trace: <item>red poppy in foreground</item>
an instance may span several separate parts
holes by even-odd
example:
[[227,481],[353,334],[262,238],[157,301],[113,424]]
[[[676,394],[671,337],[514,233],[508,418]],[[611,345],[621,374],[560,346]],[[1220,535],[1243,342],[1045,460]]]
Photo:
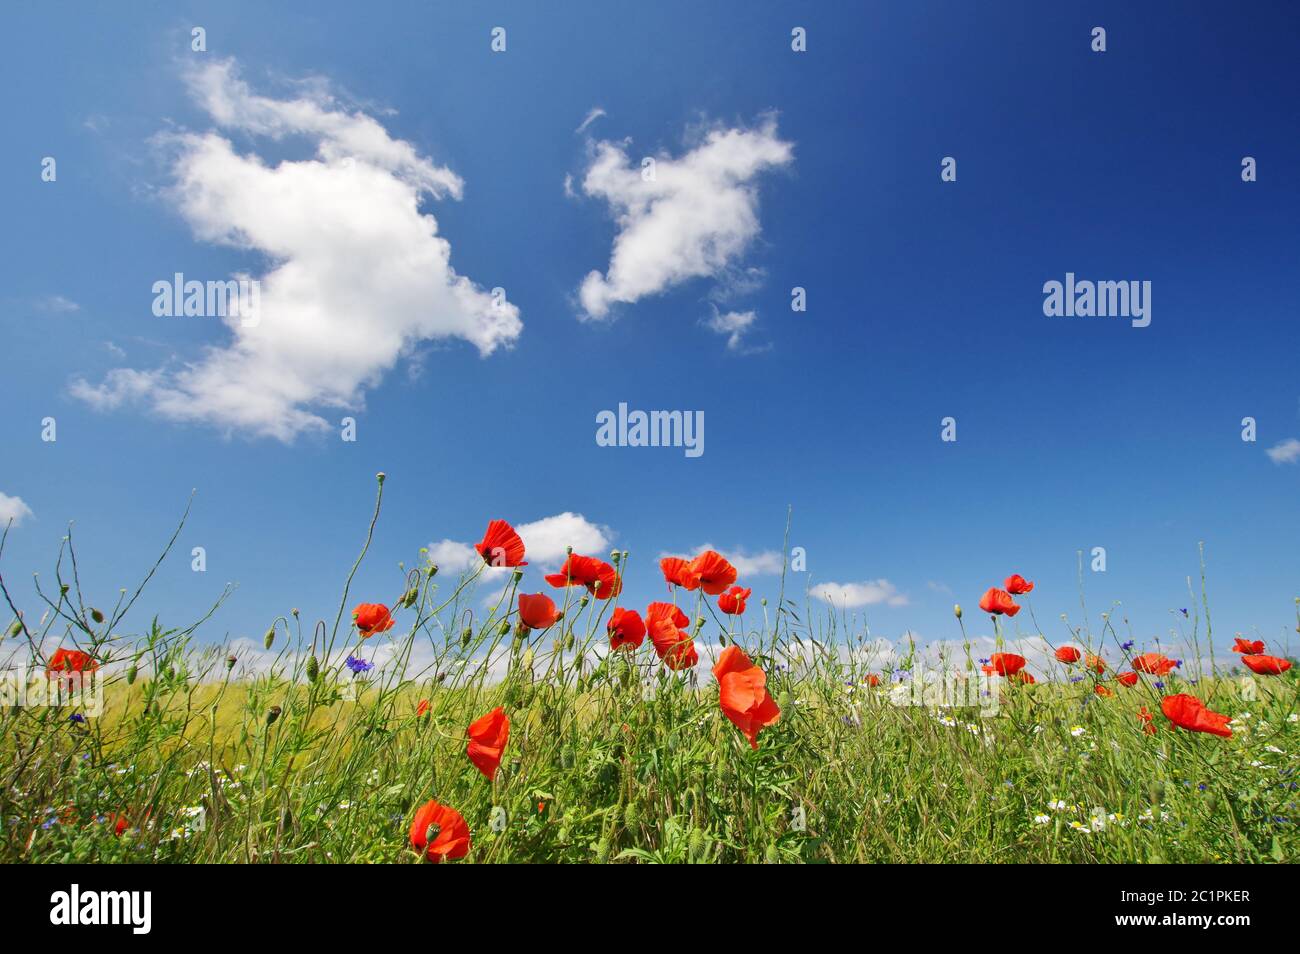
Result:
[[866,676],[866,682],[869,687],[876,688],[880,686],[881,682],[879,675],[873,673]]
[[608,599],[617,595],[621,589],[621,583],[613,566],[597,558],[574,554],[570,554],[558,573],[545,575],[546,582],[555,587],[583,586],[598,599]]
[[430,708],[430,704],[428,699],[421,699],[418,704],[415,713],[417,718],[426,715]]
[[1081,654],[1079,650],[1072,646],[1062,646],[1055,651],[1055,658],[1060,662],[1069,664],[1076,663],[1080,660]]
[[523,540],[511,525],[506,520],[496,519],[489,523],[483,538],[475,547],[486,564],[496,567],[513,567],[528,565],[523,559],[525,553],[525,546]]
[[1008,681],[1025,685],[1033,685],[1037,682],[1034,677],[1027,671],[1021,670],[1008,675]]
[[743,615],[746,609],[746,601],[752,593],[751,589],[733,585],[730,589],[718,596],[718,608],[727,615]]
[[1231,651],[1251,655],[1263,654],[1265,647],[1265,643],[1259,640],[1253,641],[1249,641],[1236,637]]
[[766,688],[766,676],[762,669],[755,665],[743,650],[732,643],[721,653],[712,671],[719,684],[719,702],[724,715],[744,733],[753,749],[758,749],[757,739],[761,730],[775,723],[780,718],[780,710]]
[[1009,677],[1021,671],[1026,664],[1026,659],[1020,655],[1008,653],[993,653],[986,668],[990,673]]
[[1258,654],[1242,655],[1242,662],[1256,674],[1265,675],[1279,675],[1290,669],[1292,665],[1290,660],[1269,655]]
[[1164,655],[1159,653],[1146,653],[1135,657],[1132,661],[1132,669],[1137,672],[1158,676],[1166,675],[1176,666],[1175,662]]
[[510,724],[509,719],[500,706],[469,725],[467,732],[470,740],[467,746],[466,753],[470,760],[489,780],[493,779],[501,761],[503,751],[508,743]]
[[1199,698],[1186,694],[1177,694],[1165,697],[1161,702],[1161,708],[1164,714],[1172,723],[1188,731],[1204,732],[1223,737],[1231,737],[1233,733],[1228,726],[1229,716],[1209,710]]
[[979,601],[979,605],[982,610],[993,615],[1000,615],[1004,614],[1010,617],[1016,615],[1020,610],[1020,606],[1014,602],[1010,594],[1003,590],[995,588],[989,588]]
[[700,588],[708,595],[716,596],[722,593],[736,581],[738,574],[737,569],[720,554],[712,550],[705,550],[690,563],[690,573],[698,578]]
[[698,655],[693,642],[685,627],[689,625],[689,618],[678,608],[669,603],[657,602],[647,606],[645,617],[646,631],[650,636],[657,654],[669,668],[676,670],[692,667],[698,663]]
[[628,644],[634,648],[639,648],[646,634],[646,626],[640,615],[634,610],[623,608],[617,608],[613,613],[607,625],[607,631],[609,635],[612,649],[617,649]]
[[1094,692],[1099,696],[1104,697],[1109,697],[1114,696],[1114,692],[1108,687],[1098,683],[1094,688]]
[[1013,574],[1005,580],[1004,586],[1007,592],[1012,595],[1021,595],[1031,592],[1034,588],[1034,583],[1025,579],[1024,577],[1018,574]]
[[694,590],[698,588],[700,581],[698,575],[692,572],[690,561],[677,557],[665,557],[660,560],[660,566],[666,582],[671,585],[678,586],[688,590]]
[[94,672],[98,667],[98,663],[89,653],[79,650],[59,648],[48,659],[47,672],[52,675],[67,673],[73,673]]
[[392,618],[388,607],[383,604],[375,603],[361,603],[353,609],[353,619],[360,635],[363,639],[392,628],[395,622]]
[[1135,672],[1127,672],[1120,674],[1116,677],[1118,682],[1125,687],[1131,687],[1137,684],[1139,675]]
[[431,800],[416,810],[410,831],[410,842],[413,848],[431,862],[438,863],[445,859],[461,859],[469,852],[471,845],[470,831],[463,817],[453,809]]
[[1143,730],[1146,734],[1153,735],[1157,734],[1157,728],[1153,721],[1153,716],[1145,706],[1142,706],[1138,713],[1138,718]]
[[548,628],[560,620],[563,614],[558,610],[554,602],[546,594],[538,593],[536,594],[520,594],[518,599],[519,617],[522,623],[530,629],[536,630]]

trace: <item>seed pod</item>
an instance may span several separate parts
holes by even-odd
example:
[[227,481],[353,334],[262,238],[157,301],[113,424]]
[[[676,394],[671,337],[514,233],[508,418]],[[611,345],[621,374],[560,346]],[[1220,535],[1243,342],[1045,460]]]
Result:
[[264,648],[268,650],[271,648],[275,637],[275,628],[274,625],[267,630],[264,639]]
[[462,646],[468,646],[472,638],[473,632],[471,627],[467,627],[462,631],[461,638]]
[[90,614],[93,621],[97,624],[102,624],[105,618],[102,612],[96,608],[91,608]]
[[498,629],[498,636],[504,637],[509,632],[511,625],[508,620],[503,620]]
[[136,665],[132,664],[127,671],[126,678],[127,684],[130,685],[134,683],[137,676],[138,670]]
[[319,663],[315,655],[310,655],[306,663],[305,669],[308,680],[313,683],[316,682],[319,676]]
[[954,614],[956,618],[960,620],[962,617],[962,607],[958,604],[954,604]]
[[271,707],[267,710],[266,717],[266,722],[267,726],[274,724],[281,714],[282,710],[280,706],[276,705]]
[[625,807],[624,814],[624,827],[630,831],[635,830],[638,826],[638,814],[637,805],[633,802],[628,802]]
[[608,862],[610,851],[610,843],[608,838],[602,837],[597,843],[596,848],[595,859],[598,864],[604,864]]
[[574,646],[575,640],[572,631],[570,631],[567,636],[564,643],[565,650],[572,650]]
[[23,625],[20,620],[13,623],[9,630],[9,635],[12,637],[16,637],[22,634],[23,630]]
[[707,846],[707,841],[704,832],[697,828],[692,830],[688,839],[688,859],[693,862],[700,862],[704,856]]

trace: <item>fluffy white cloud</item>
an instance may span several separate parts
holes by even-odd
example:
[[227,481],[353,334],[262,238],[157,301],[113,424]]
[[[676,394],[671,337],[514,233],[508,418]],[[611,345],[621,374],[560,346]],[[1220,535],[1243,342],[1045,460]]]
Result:
[[1300,440],[1293,438],[1289,438],[1266,450],[1267,455],[1276,463],[1295,463],[1300,462]]
[[[752,576],[780,575],[783,563],[781,551],[767,550],[750,553],[739,547],[728,549],[715,546],[707,542],[700,546],[685,552],[687,557],[709,550],[713,550],[719,553],[735,566],[741,579]],[[684,554],[663,552],[659,557],[680,556]]]
[[756,320],[757,316],[754,310],[742,312],[731,311],[723,313],[715,311],[711,318],[705,320],[705,324],[709,329],[721,335],[727,336],[727,350],[737,351],[742,350],[744,336]]
[[166,193],[199,240],[262,253],[273,265],[261,276],[260,321],[223,318],[232,338],[182,367],[155,370],[115,369],[98,385],[74,381],[73,394],[103,409],[138,401],[169,419],[209,423],[230,430],[289,441],[302,432],[328,428],[321,408],[362,408],[366,389],[376,386],[397,361],[426,340],[457,338],[470,342],[485,356],[513,342],[523,330],[517,307],[489,293],[451,268],[451,245],[439,233],[435,216],[419,211],[425,197],[460,197],[464,184],[455,173],[420,156],[411,144],[394,138],[373,117],[341,107],[319,84],[303,86],[295,99],[275,99],[253,94],[230,59],[199,68],[189,78],[190,90],[219,128],[273,140],[305,138],[315,146],[314,157],[269,164],[253,151],[242,155],[224,134],[184,132],[159,138],[173,149],[174,186]]
[[884,604],[890,606],[902,606],[908,604],[908,598],[899,592],[894,584],[885,579],[870,581],[842,583],[829,582],[816,585],[809,591],[811,596],[840,609],[853,609],[871,605]]
[[8,495],[0,491],[0,529],[12,521],[15,526],[19,525],[25,518],[33,516],[31,509],[20,497]]
[[[568,547],[581,554],[603,557],[610,546],[614,535],[610,528],[587,520],[583,515],[566,511],[531,522],[515,525],[516,530],[524,541],[527,561],[531,564],[560,562],[564,559]],[[481,559],[472,543],[444,539],[430,544],[428,548],[429,559],[443,570],[455,573],[477,566]],[[494,568],[500,571],[508,568]]]
[[605,199],[619,226],[606,272],[590,271],[579,289],[579,302],[589,318],[604,318],[614,303],[631,303],[692,278],[723,274],[759,234],[757,177],[761,172],[789,165],[793,160],[793,144],[778,137],[775,117],[767,116],[754,128],[712,128],[695,148],[679,157],[656,155],[653,176],[644,175],[640,157],[629,157],[628,144],[602,141],[591,144],[591,159],[580,186],[584,195]]

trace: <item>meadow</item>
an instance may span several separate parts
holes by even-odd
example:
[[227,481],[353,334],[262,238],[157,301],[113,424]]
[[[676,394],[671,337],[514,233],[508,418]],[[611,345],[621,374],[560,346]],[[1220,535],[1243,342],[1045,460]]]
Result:
[[[519,594],[516,571],[494,606],[484,607],[477,587],[486,568],[520,564],[527,546],[504,521],[492,521],[479,549],[485,564],[453,580],[429,564],[402,571],[389,594],[356,594],[351,585],[382,511],[383,477],[372,521],[333,618],[310,622],[293,610],[269,623],[257,656],[199,638],[209,613],[179,629],[147,617],[144,583],[109,610],[84,603],[70,536],[59,553],[56,589],[25,613],[9,580],[2,587],[9,617],[0,651],[13,673],[58,684],[94,679],[103,686],[103,711],[91,716],[71,705],[0,706],[0,859],[6,862],[451,863],[1288,862],[1298,858],[1297,770],[1300,766],[1295,670],[1261,646],[1236,643],[1243,667],[1222,663],[1228,641],[1210,631],[1204,606],[1187,612],[1189,656],[1173,659],[1121,632],[1107,613],[1096,628],[1063,620],[1052,635],[1020,616],[1018,633],[1050,640],[1051,663],[1020,655],[1009,628],[1032,584],[1016,575],[954,612],[954,640],[967,651],[943,662],[942,681],[922,690],[930,658],[913,646],[884,662],[864,623],[786,598],[755,602],[718,553],[638,565],[629,554],[571,555],[540,594]],[[619,604],[623,574],[663,574],[665,601],[643,609]],[[991,616],[1000,644],[988,659],[974,658],[964,626]]]

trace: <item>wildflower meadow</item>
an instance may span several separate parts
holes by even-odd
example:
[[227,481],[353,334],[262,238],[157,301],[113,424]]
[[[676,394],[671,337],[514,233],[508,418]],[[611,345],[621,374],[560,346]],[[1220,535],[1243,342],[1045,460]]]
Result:
[[[358,593],[353,584],[391,489],[381,473],[369,531],[359,526],[356,563],[342,569],[338,612],[313,620],[290,608],[266,624],[259,648],[204,638],[207,615],[185,622],[154,617],[148,607],[151,571],[110,606],[83,588],[71,533],[59,548],[53,582],[26,593],[4,575],[6,705],[0,708],[0,858],[7,862],[292,863],[846,863],[879,862],[1267,863],[1296,861],[1300,755],[1296,672],[1282,645],[1212,631],[1208,582],[1174,614],[1182,629],[1168,644],[1136,638],[1114,608],[1089,621],[1053,612],[1068,596],[1036,588],[1031,567],[1008,567],[1008,577],[954,607],[949,644],[965,650],[937,659],[905,641],[887,656],[862,618],[810,607],[780,579],[760,597],[718,551],[642,560],[630,552],[570,553],[546,572],[543,592],[520,591],[530,543],[507,520],[485,516],[478,565],[455,577],[441,572],[423,550],[413,565],[395,570],[389,591]],[[663,597],[642,607],[621,601],[624,581],[651,578]],[[979,658],[965,629],[977,619],[997,633],[993,653]],[[486,575],[506,581],[491,606],[472,598]]]

